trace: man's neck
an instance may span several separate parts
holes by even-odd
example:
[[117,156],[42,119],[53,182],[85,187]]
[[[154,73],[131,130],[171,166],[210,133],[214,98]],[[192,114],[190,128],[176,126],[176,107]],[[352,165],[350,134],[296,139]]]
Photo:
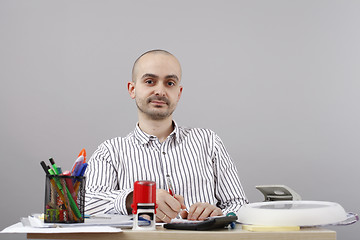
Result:
[[159,139],[160,142],[164,142],[169,135],[170,135],[174,128],[173,126],[173,122],[171,117],[168,118],[160,120],[156,120],[139,118],[139,126],[141,130],[148,134],[155,136]]

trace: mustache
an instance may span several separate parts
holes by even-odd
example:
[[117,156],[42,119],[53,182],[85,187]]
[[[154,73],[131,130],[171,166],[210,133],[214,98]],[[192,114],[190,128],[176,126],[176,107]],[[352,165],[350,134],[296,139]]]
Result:
[[152,96],[147,99],[147,103],[151,103],[150,102],[155,100],[156,101],[162,101],[166,103],[168,106],[170,103],[170,102],[166,97],[160,96]]

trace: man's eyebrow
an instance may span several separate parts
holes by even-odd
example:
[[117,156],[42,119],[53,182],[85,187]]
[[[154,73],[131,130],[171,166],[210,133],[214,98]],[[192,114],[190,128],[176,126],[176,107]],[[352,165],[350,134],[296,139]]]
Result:
[[[157,79],[160,77],[157,75],[149,73],[145,73],[141,78],[142,79],[146,78],[150,77],[148,78],[153,78]],[[179,81],[179,79],[177,75],[173,74],[165,76],[165,79],[176,79],[174,80]]]
[[148,77],[153,78],[158,78],[160,77],[154,74],[148,73],[147,73],[145,74],[140,78],[143,79]]
[[177,75],[173,74],[174,75],[168,75],[164,78],[167,79],[176,79],[174,80],[179,81],[179,79]]

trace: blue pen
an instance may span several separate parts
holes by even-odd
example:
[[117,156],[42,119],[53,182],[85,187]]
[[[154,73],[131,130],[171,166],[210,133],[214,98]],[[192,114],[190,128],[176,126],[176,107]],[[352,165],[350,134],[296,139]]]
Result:
[[[73,176],[78,177],[82,177],[84,175],[86,168],[88,164],[87,163],[83,163],[80,165],[81,166],[77,168],[76,172],[73,173]],[[76,180],[75,179],[71,180],[73,181],[73,185],[74,184]]]
[[88,165],[88,163],[83,163],[79,171],[79,174],[76,176],[82,176],[80,177],[84,176],[85,171]]

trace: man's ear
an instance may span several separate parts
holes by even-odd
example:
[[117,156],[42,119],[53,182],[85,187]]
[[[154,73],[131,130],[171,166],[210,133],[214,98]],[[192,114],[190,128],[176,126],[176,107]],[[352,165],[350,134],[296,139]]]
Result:
[[129,94],[132,99],[134,99],[136,95],[135,94],[135,84],[132,80],[131,82],[128,82],[127,86]]
[[184,87],[180,86],[178,97],[178,100],[176,101],[179,101],[181,97],[183,89],[183,88]]

